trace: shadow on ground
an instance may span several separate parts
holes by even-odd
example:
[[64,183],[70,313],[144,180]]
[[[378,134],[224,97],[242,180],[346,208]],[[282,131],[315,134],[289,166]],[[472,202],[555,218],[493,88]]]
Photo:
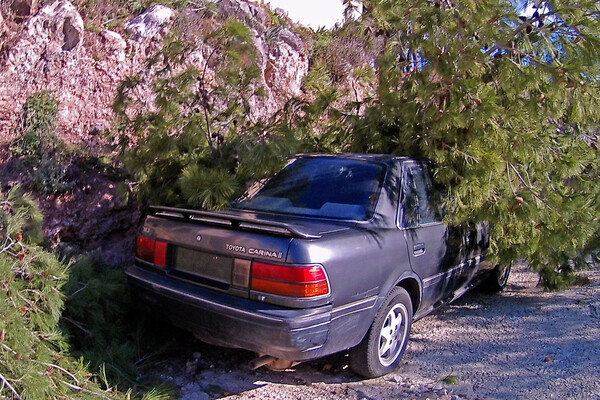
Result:
[[251,370],[247,365],[256,355],[245,350],[214,347],[196,340],[191,335],[179,332],[179,346],[171,358],[153,366],[147,374],[180,388],[181,399],[206,399],[229,397],[239,399],[262,398],[345,398],[358,399],[369,398],[464,399],[487,398],[501,399],[532,398],[600,398],[600,316],[599,276],[596,270],[595,281],[590,285],[551,295],[535,287],[535,281],[517,273],[504,293],[492,296],[473,292],[414,324],[411,340],[400,367],[393,373],[379,379],[365,380],[349,371],[347,354],[338,354],[302,364],[281,373],[265,369]]

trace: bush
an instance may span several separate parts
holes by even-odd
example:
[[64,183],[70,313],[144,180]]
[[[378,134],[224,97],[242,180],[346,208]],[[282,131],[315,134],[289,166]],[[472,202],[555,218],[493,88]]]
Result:
[[[128,364],[114,361],[116,353],[125,358],[132,353],[134,339],[144,337],[140,331],[145,324],[137,328],[125,298],[123,271],[96,269],[92,278],[86,280],[83,287],[78,286],[88,274],[93,265],[88,263],[76,264],[71,269],[53,254],[42,248],[41,213],[30,196],[22,195],[19,187],[15,187],[5,196],[0,194],[0,301],[0,398],[27,399],[132,399],[132,389],[122,394],[109,383],[109,378],[117,376],[111,366]],[[76,351],[71,353],[68,338],[60,328],[60,318],[67,319],[80,318],[97,334],[85,340],[74,341]],[[141,396],[142,400],[167,399],[166,392],[153,389]],[[96,358],[85,359],[95,352],[109,359],[105,367]],[[88,368],[88,361],[99,370],[99,375],[93,375]],[[66,301],[69,314],[63,317],[63,307]],[[135,377],[135,372],[126,369],[124,373]],[[69,294],[65,299],[64,290]]]
[[[81,360],[76,360],[68,356],[68,345],[58,326],[63,304],[62,287],[67,280],[68,268],[53,255],[40,247],[41,232],[40,228],[41,214],[30,197],[21,195],[18,186],[7,195],[0,198],[0,283],[3,289],[0,294],[0,396],[27,399],[45,399],[66,396],[73,398],[95,398],[101,391]],[[119,398],[116,393],[108,393],[108,398]]]
[[23,104],[21,114],[15,130],[17,137],[10,145],[11,154],[21,158],[20,167],[30,178],[33,189],[45,194],[53,194],[66,192],[72,188],[65,176],[67,168],[71,158],[66,148],[57,137],[55,131],[55,125],[58,115],[58,102],[51,91],[41,91],[35,93]]
[[109,381],[122,387],[128,387],[140,384],[136,380],[140,364],[156,356],[171,345],[170,335],[156,322],[134,304],[127,290],[125,275],[123,269],[108,266],[89,258],[83,258],[74,263],[69,270],[69,279],[64,286],[65,300],[65,309],[62,316],[61,325],[68,334],[73,355],[85,359],[93,371],[101,371]]
[[20,166],[30,179],[32,189],[43,194],[57,194],[64,193],[72,189],[74,184],[67,176],[67,169],[77,155],[75,151],[60,140],[56,135],[55,126],[58,115],[58,102],[51,91],[42,91],[34,93],[23,105],[21,114],[15,130],[17,137],[10,145],[11,154],[20,158]]
[[36,93],[26,100],[22,107],[22,111],[15,130],[18,137],[11,145],[10,149],[13,154],[17,156],[40,156],[43,154],[54,152],[57,146],[58,140],[55,135],[54,129],[58,114],[58,102],[50,91],[45,90]]

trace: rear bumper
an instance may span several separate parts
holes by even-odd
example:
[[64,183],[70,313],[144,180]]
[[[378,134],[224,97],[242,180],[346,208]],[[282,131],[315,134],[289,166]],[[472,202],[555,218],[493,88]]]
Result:
[[126,272],[129,284],[138,298],[151,306],[153,310],[162,312],[173,324],[189,330],[202,340],[218,345],[242,348],[293,361],[300,361],[320,357],[330,329],[332,310],[330,305],[307,309],[290,309],[249,300],[214,291],[176,280],[143,269],[132,265]]

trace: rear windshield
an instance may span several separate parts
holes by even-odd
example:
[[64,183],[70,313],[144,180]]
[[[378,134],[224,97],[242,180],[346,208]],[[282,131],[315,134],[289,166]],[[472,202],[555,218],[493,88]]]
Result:
[[372,218],[382,185],[386,169],[385,165],[366,161],[325,157],[295,158],[281,171],[267,181],[257,190],[251,191],[233,206],[237,208],[256,211],[266,211],[305,216],[314,216],[339,219],[366,220]]

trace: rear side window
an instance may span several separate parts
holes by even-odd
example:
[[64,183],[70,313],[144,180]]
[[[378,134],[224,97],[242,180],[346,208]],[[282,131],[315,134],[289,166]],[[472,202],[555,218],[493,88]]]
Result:
[[402,189],[403,191],[402,202],[402,227],[412,227],[441,221],[443,217],[441,207],[441,195],[433,186],[427,167],[421,164],[407,164],[404,169]]
[[324,157],[301,157],[288,164],[284,169],[266,182],[257,192],[247,196],[233,205],[236,208],[258,211],[270,211],[305,216],[315,216],[340,219],[365,220],[372,218],[378,200],[386,170],[386,165],[375,162],[351,159]]

